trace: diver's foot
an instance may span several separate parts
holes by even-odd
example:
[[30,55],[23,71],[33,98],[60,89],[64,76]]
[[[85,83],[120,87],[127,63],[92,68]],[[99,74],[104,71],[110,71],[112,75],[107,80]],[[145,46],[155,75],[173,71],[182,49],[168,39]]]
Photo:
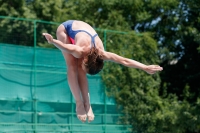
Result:
[[95,117],[92,110],[91,105],[88,103],[84,103],[85,108],[87,115],[88,123],[89,123],[94,120],[94,116]]
[[84,106],[83,102],[82,101],[80,102],[76,102],[76,109],[77,117],[80,121],[85,122],[86,122],[87,116]]

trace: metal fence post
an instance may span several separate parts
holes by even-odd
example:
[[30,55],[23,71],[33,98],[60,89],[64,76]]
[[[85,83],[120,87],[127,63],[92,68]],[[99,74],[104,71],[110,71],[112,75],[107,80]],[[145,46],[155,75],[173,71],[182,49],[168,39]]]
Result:
[[36,38],[37,32],[37,24],[35,19],[34,21],[34,90],[33,88],[34,92],[33,90],[34,94],[33,92],[34,102],[34,125],[35,133],[37,133],[37,107],[36,92],[35,94],[36,90],[36,86],[37,88],[36,83],[36,77],[37,79],[36,74],[37,76],[36,71],[37,71],[36,68],[37,70],[36,65],[37,61],[36,63],[37,59],[35,58],[37,58],[36,54],[37,40],[37,36]]
[[[104,102],[104,121],[105,119],[104,123],[105,121],[104,126],[104,132],[106,133],[107,132],[106,129],[107,131],[106,126],[107,120],[106,115],[107,117],[106,113],[107,115],[107,105],[106,92],[106,88],[104,85],[103,89],[104,87],[104,97],[105,95]],[[107,34],[107,30],[104,30],[104,48],[106,52],[106,46]]]
[[107,30],[104,30],[104,48],[106,52],[106,42],[107,37],[106,33],[107,35]]

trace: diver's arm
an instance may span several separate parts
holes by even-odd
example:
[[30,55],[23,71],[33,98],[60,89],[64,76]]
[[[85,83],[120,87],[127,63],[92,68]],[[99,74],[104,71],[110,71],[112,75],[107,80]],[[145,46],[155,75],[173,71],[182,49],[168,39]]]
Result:
[[50,34],[46,33],[43,33],[43,37],[44,35],[45,37],[48,42],[48,43],[53,44],[59,49],[73,55],[74,57],[78,58],[82,57],[82,48],[76,45],[73,45],[65,44],[62,42],[58,40],[54,39],[53,38]]
[[157,65],[146,65],[134,60],[123,57],[113,53],[104,51],[103,54],[103,59],[106,61],[110,61],[121,64],[128,67],[137,68],[145,71],[150,74],[153,74],[158,71],[161,71],[163,68]]

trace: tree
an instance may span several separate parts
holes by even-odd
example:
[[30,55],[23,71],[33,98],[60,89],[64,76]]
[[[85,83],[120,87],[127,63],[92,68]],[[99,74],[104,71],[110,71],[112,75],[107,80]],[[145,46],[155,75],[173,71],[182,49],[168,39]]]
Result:
[[[46,21],[50,21],[59,22],[60,18],[62,18],[61,16],[62,11],[60,7],[66,2],[62,0],[55,1],[51,0],[52,1],[46,1],[36,0],[32,1],[16,0],[9,0],[5,2],[4,1],[0,1],[1,6],[0,11],[1,15],[13,17],[18,18],[26,18],[22,20],[20,19],[15,20],[11,19],[2,19],[1,22],[0,26],[2,30],[5,34],[2,34],[4,35],[0,37],[1,42],[12,44],[31,46],[34,46],[34,30],[36,31],[37,39],[37,44],[46,47],[52,47],[52,45],[48,45],[47,42],[44,46],[44,38],[42,36],[42,32],[48,32],[54,34],[55,34],[55,30],[58,25],[49,23]],[[37,21],[40,20],[45,20],[45,22],[43,21]]]
[[[197,110],[199,110],[199,106],[200,86],[199,79],[200,77],[198,68],[200,67],[198,62],[200,58],[199,47],[200,47],[199,34],[200,27],[199,26],[199,20],[200,16],[199,12],[200,2],[196,0],[192,1],[180,0],[173,0],[169,1],[148,1],[148,5],[145,10],[149,10],[151,15],[150,19],[146,19],[143,23],[139,21],[140,25],[137,29],[142,32],[147,31],[155,31],[155,37],[158,41],[160,46],[160,56],[162,60],[162,66],[165,68],[161,75],[161,84],[160,95],[164,97],[174,94],[177,96],[179,101],[185,104],[177,115],[181,123],[183,132],[191,133],[200,131],[199,126],[199,114]],[[189,122],[194,123],[192,127],[187,123]],[[158,20],[152,25],[153,20]]]
[[[5,43],[12,44],[25,45],[29,45],[27,46],[33,45],[33,25],[31,22],[27,21],[16,20],[16,21],[8,19],[1,19],[0,22],[1,22],[0,24],[1,32],[4,34],[1,34],[0,41]],[[16,17],[25,18],[34,18],[34,13],[33,15],[27,6],[26,7],[26,2],[23,0],[11,0],[3,1],[5,0],[0,0],[0,14],[4,16]]]

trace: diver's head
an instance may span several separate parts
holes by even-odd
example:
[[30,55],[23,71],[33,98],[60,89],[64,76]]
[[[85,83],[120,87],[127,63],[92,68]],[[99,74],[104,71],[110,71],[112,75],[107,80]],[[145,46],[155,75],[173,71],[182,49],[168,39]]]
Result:
[[103,59],[101,54],[100,56],[99,50],[97,48],[93,47],[89,50],[91,51],[84,57],[82,64],[82,67],[88,74],[93,75],[94,75],[100,72],[102,69],[104,65]]

